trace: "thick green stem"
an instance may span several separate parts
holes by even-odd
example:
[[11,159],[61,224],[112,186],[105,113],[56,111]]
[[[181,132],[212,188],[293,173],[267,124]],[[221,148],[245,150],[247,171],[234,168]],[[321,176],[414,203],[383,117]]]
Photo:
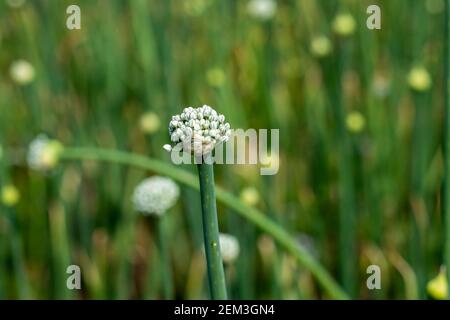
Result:
[[227,299],[227,295],[226,288],[224,271],[222,259],[220,251],[219,232],[217,214],[213,164],[201,163],[198,167],[200,187],[202,213],[203,225],[204,243],[207,263],[208,277],[211,295],[212,299],[222,300]]
[[[348,299],[348,296],[330,275],[324,267],[318,262],[302,247],[281,227],[275,223],[260,211],[244,204],[239,198],[219,187],[216,187],[216,192],[217,200],[224,204],[271,236],[276,241],[288,252],[294,256],[300,264],[312,274],[330,297],[334,299]],[[61,155],[61,160],[96,160],[138,167],[146,170],[150,170],[169,177],[179,182],[196,190],[199,190],[199,185],[197,177],[189,172],[158,160],[139,155],[116,150],[110,150],[97,148],[79,147],[67,147]]]
[[443,151],[444,153],[444,187],[443,189],[444,193],[443,197],[444,229],[445,240],[444,249],[444,256],[446,268],[448,298],[450,299],[450,83],[449,79],[450,75],[450,29],[450,7],[449,0],[445,0],[445,7],[444,32],[444,88],[445,114]]

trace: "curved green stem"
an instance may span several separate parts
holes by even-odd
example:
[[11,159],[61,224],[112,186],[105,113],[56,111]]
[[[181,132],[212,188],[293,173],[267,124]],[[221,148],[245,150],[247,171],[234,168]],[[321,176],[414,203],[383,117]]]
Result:
[[[241,202],[237,197],[216,185],[216,199],[229,207],[268,234],[276,241],[287,251],[296,257],[297,261],[314,276],[331,298],[336,299],[348,299],[347,295],[330,275],[324,267],[319,263],[303,248],[281,227],[273,222],[257,209],[248,206]],[[195,175],[189,172],[158,160],[139,155],[116,150],[110,150],[97,148],[81,147],[66,147],[60,157],[63,160],[94,160],[105,161],[137,167],[148,170],[150,170],[169,177],[185,185],[193,188],[199,190],[199,184]]]
[[445,0],[445,7],[444,32],[444,102],[445,106],[444,133],[443,149],[444,157],[444,179],[443,198],[444,232],[445,239],[444,248],[444,262],[446,266],[446,271],[448,294],[447,298],[450,298],[450,60],[450,13],[450,5],[449,0]]
[[197,165],[198,167],[200,187],[203,225],[204,243],[207,262],[208,276],[210,290],[212,299],[217,300],[223,300],[227,299],[224,270],[220,251],[219,232],[217,215],[216,202],[213,164],[202,163]]

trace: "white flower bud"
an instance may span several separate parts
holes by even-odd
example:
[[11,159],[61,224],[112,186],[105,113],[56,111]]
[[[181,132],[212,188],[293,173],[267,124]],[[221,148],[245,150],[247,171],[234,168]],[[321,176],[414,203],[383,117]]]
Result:
[[211,121],[210,126],[211,129],[217,129],[218,127],[218,122],[216,121]]
[[254,17],[261,20],[269,20],[275,15],[277,7],[277,3],[273,0],[251,0],[248,4],[247,9],[249,14]]
[[171,134],[171,140],[172,142],[176,142],[179,141],[179,135],[175,132]]
[[191,127],[185,127],[184,126],[183,131],[186,136],[192,136],[192,133],[193,131]]

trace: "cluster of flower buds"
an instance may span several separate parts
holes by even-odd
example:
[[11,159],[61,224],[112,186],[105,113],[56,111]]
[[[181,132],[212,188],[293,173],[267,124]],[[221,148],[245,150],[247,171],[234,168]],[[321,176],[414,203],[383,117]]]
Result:
[[[209,106],[205,105],[198,108],[186,107],[181,114],[173,116],[169,124],[169,133],[171,141],[177,146],[181,147],[183,151],[191,153],[198,156],[210,153],[218,144],[228,141],[231,134],[230,125],[225,122],[225,117],[217,112]],[[164,148],[169,151],[173,148],[165,144]]]
[[27,160],[29,167],[35,170],[46,171],[54,168],[58,163],[60,154],[63,150],[63,146],[58,140],[50,139],[44,134],[40,134],[30,143],[27,156]]

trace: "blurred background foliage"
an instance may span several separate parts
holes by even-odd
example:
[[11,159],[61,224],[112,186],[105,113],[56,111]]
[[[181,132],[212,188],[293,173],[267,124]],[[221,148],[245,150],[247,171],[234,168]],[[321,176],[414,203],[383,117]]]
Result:
[[[27,169],[26,152],[29,142],[42,132],[66,145],[97,146],[126,150],[170,161],[161,146],[169,141],[166,123],[185,106],[211,105],[226,116],[233,128],[280,128],[280,172],[273,176],[260,176],[258,166],[216,165],[216,182],[239,196],[246,203],[259,208],[285,228],[324,265],[354,299],[427,298],[426,283],[437,275],[442,262],[443,238],[439,196],[443,170],[441,145],[443,110],[443,53],[444,0],[378,0],[251,0],[92,1],[10,0],[0,1],[0,125],[2,201],[0,219],[0,298],[160,299],[162,273],[173,273],[176,298],[207,298],[198,192],[183,188],[179,204],[168,214],[167,234],[171,268],[160,271],[152,226],[134,212],[130,199],[134,186],[150,172],[90,161],[63,163],[48,174]],[[225,267],[231,298],[314,299],[327,297],[308,272],[302,269],[267,236],[225,207],[219,206],[220,229],[237,237],[242,248],[238,259]],[[82,291],[66,290],[66,267],[72,263],[82,267]],[[375,263],[382,269],[382,289],[370,291],[366,286],[366,268]],[[81,30],[66,29],[66,7],[74,3],[81,7]],[[373,3],[381,6],[382,30],[368,30],[366,8]]]

